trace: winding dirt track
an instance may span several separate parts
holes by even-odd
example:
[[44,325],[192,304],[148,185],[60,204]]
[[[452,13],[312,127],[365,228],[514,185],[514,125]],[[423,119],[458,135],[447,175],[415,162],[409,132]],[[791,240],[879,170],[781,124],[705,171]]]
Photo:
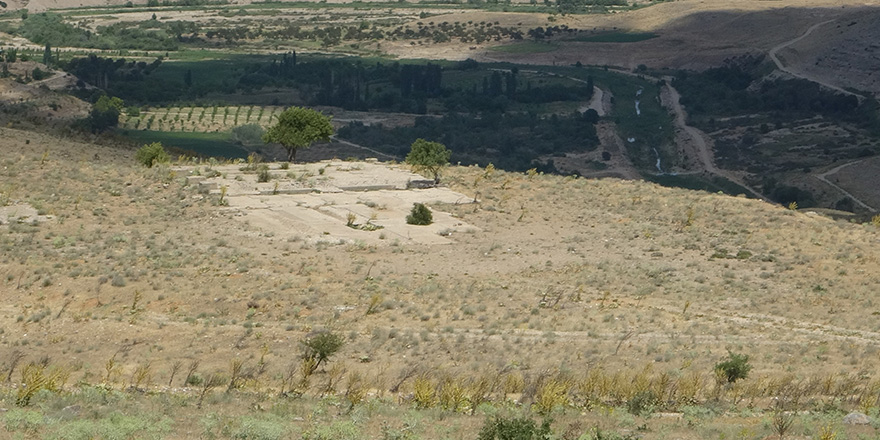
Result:
[[808,76],[802,73],[796,72],[785,66],[777,55],[779,51],[796,43],[806,38],[816,29],[824,25],[836,21],[832,19],[815,24],[809,28],[801,35],[791,40],[782,43],[770,49],[768,55],[775,64],[778,69],[795,77],[811,81],[843,94],[854,96],[861,100],[866,98],[865,96],[851,92],[840,87],[822,81],[814,77]]
[[868,205],[844,189],[833,183],[827,179],[827,176],[835,174],[844,168],[864,161],[864,159],[843,164],[825,172],[814,176],[821,181],[829,185],[850,198],[860,206],[871,211],[876,211],[878,210]]
[[667,77],[663,95],[669,98],[663,100],[664,105],[674,113],[674,122],[679,132],[678,140],[682,141],[688,149],[696,153],[702,167],[706,172],[720,176],[737,184],[748,190],[755,196],[765,201],[773,203],[756,190],[745,183],[737,176],[730,172],[718,168],[714,163],[714,153],[706,140],[708,136],[700,130],[692,126],[687,125],[687,115],[680,103],[680,94],[671,84],[672,77]]

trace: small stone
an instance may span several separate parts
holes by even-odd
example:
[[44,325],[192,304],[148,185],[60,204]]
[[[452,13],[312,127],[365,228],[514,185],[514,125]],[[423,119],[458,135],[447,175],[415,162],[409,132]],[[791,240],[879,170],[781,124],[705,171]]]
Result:
[[853,412],[843,417],[843,423],[850,425],[868,425],[871,423],[871,419],[866,415],[860,412]]

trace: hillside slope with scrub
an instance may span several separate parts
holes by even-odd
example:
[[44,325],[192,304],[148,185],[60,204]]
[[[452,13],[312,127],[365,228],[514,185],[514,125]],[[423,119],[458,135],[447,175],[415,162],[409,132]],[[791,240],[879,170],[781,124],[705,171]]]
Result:
[[[141,438],[364,438],[475,438],[487,416],[552,416],[554,432],[589,435],[603,429],[644,438],[705,438],[746,429],[754,436],[774,433],[774,407],[795,412],[794,432],[806,438],[826,428],[851,435],[877,435],[873,427],[841,425],[839,417],[854,409],[877,415],[878,304],[876,298],[880,260],[880,227],[839,221],[754,200],[613,179],[598,180],[453,166],[444,172],[444,185],[466,197],[453,203],[429,203],[429,208],[453,226],[436,232],[443,241],[414,240],[376,228],[359,230],[372,239],[311,236],[249,220],[249,206],[222,201],[227,192],[203,188],[193,176],[216,176],[242,167],[241,186],[257,181],[244,162],[235,166],[206,161],[144,167],[136,163],[134,151],[4,128],[0,131],[0,359],[10,379],[0,393],[7,432],[43,436],[71,431],[73,422],[86,432],[145,425]],[[340,342],[320,368],[309,368],[308,342],[330,333]],[[715,367],[734,354],[746,355],[751,371],[742,380],[725,380]],[[381,226],[387,207],[369,201],[369,190],[351,202]],[[273,201],[274,207],[294,225],[309,207]],[[273,176],[281,182],[321,182],[327,172]],[[293,197],[271,189],[254,200]],[[22,402],[20,396],[34,383],[43,383]],[[352,172],[367,165],[352,161],[344,166]]]

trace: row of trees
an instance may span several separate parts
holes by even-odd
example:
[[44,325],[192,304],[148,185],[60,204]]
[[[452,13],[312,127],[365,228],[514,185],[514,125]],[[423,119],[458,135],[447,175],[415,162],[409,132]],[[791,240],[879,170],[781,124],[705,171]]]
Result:
[[[591,151],[598,147],[595,125],[599,118],[595,111],[582,114],[577,112],[566,116],[541,117],[533,113],[495,113],[469,114],[449,113],[442,117],[419,117],[413,127],[386,128],[380,125],[367,125],[351,123],[339,130],[339,136],[387,153],[404,157],[407,153],[407,147],[418,139],[434,139],[446,145],[456,156],[456,161],[465,164],[479,164],[485,166],[490,162],[504,169],[521,171],[547,166],[535,161],[538,157],[556,155],[572,151]],[[542,167],[542,171],[553,171]]]
[[442,67],[436,64],[364,63],[358,61],[315,59],[304,61],[298,59],[296,52],[289,52],[273,60],[257,63],[242,63],[230,69],[224,64],[222,73],[210,67],[211,60],[202,65],[175,63],[170,69],[179,70],[173,75],[163,74],[161,79],[150,74],[159,68],[166,69],[159,59],[149,63],[91,56],[72,60],[62,67],[87,83],[100,87],[106,93],[139,104],[168,102],[193,99],[218,90],[233,93],[238,91],[251,92],[270,87],[287,87],[296,89],[301,100],[297,104],[338,106],[349,110],[374,110],[425,114],[430,106],[440,111],[471,112],[505,112],[510,105],[589,100],[592,95],[592,86],[549,81],[536,84],[531,80],[522,78],[515,68],[509,71],[487,71],[481,80],[474,81],[473,75],[460,75],[454,72],[479,70],[481,66],[475,61],[463,62],[451,67]]

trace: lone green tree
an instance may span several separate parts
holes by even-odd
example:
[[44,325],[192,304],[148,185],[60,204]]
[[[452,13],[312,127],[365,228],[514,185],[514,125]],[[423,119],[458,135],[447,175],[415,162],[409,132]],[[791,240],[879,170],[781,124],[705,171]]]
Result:
[[752,368],[749,362],[749,355],[739,354],[728,351],[728,358],[715,365],[715,370],[718,375],[729,383],[733,383],[740,379],[745,379]]
[[301,148],[307,148],[317,141],[327,141],[334,132],[329,117],[317,111],[300,107],[290,107],[278,116],[278,122],[265,133],[262,138],[264,142],[281,144],[288,151],[288,162],[295,162],[296,151]]
[[316,371],[320,365],[328,361],[329,358],[341,349],[344,344],[344,337],[331,331],[320,331],[306,337],[301,343],[303,347],[303,359],[310,361],[309,363],[310,373]]
[[411,150],[405,159],[405,162],[410,165],[418,172],[425,172],[430,173],[433,177],[436,185],[440,182],[440,170],[448,164],[451,153],[442,143],[427,141],[420,138],[415,141],[411,146]]
[[93,105],[88,120],[88,122],[93,132],[100,132],[117,126],[119,118],[124,106],[123,100],[116,97],[110,97],[106,95],[102,95]]

